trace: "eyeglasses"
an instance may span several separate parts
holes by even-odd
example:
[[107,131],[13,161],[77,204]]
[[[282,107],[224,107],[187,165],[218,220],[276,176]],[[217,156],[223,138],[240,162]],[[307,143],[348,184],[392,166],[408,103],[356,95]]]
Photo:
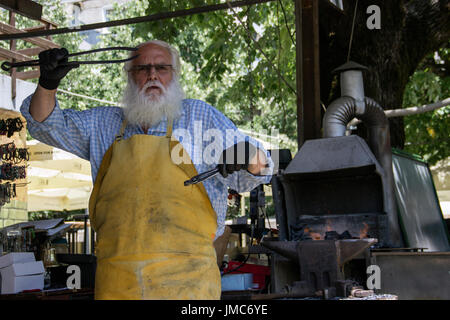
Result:
[[168,64],[154,64],[156,65],[150,64],[146,64],[148,65],[137,65],[132,67],[127,71],[129,72],[133,72],[134,74],[142,76],[151,74],[152,67],[153,68],[154,68],[156,72],[160,75],[164,75],[168,74],[171,70],[172,69],[172,65]]

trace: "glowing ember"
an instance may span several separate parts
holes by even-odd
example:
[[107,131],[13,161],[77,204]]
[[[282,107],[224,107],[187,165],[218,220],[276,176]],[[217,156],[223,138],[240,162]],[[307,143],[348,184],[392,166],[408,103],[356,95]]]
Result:
[[307,226],[304,230],[305,234],[307,234],[314,240],[321,240],[322,238],[320,234],[315,232],[311,232],[309,228]]
[[333,231],[332,224],[330,219],[327,219],[326,222],[326,231],[329,232]]
[[367,223],[363,223],[364,227],[364,228],[361,229],[360,232],[359,238],[362,239],[366,238],[368,237],[368,233],[369,227]]

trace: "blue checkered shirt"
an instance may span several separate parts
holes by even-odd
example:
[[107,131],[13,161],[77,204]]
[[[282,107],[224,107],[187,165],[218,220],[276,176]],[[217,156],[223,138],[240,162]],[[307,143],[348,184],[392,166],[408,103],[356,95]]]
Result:
[[[27,121],[28,130],[32,137],[47,144],[65,150],[91,162],[92,180],[95,181],[99,167],[105,153],[112,143],[119,132],[124,118],[123,110],[119,107],[97,107],[83,111],[77,111],[69,109],[61,109],[57,100],[53,111],[46,120],[40,123],[34,120],[29,113],[29,108],[32,94],[22,102],[21,112]],[[222,147],[215,150],[223,150],[240,141],[247,139],[253,144],[265,152],[269,160],[269,172],[273,171],[273,163],[268,152],[255,140],[239,131],[231,121],[216,109],[203,101],[192,99],[184,99],[182,105],[182,113],[180,118],[174,121],[172,136],[180,141],[192,160],[198,173],[201,173],[216,167],[221,152],[211,153],[216,162],[204,161],[205,148],[221,141],[209,136],[212,131],[210,129],[214,129],[222,135]],[[217,214],[217,225],[216,238],[224,232],[227,206],[228,187],[239,192],[250,191],[258,185],[270,182],[271,176],[254,176],[244,169],[224,178],[219,174],[203,182],[212,205]],[[162,136],[166,134],[167,126],[167,119],[163,118],[162,122],[148,129],[148,135]],[[134,125],[128,125],[125,130],[123,139],[126,139],[136,134],[145,134],[140,126]],[[203,135],[208,130],[210,130],[208,136]]]

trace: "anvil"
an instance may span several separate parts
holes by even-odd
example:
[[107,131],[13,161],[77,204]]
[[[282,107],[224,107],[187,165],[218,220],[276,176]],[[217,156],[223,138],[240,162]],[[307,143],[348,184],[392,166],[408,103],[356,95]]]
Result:
[[366,238],[364,239],[324,240],[284,241],[262,241],[261,245],[278,254],[289,259],[300,266],[300,281],[295,282],[290,288],[291,292],[297,293],[301,296],[308,296],[313,295],[319,291],[330,291],[332,296],[336,294],[345,296],[346,291],[353,282],[345,280],[342,270],[343,265],[363,252],[363,251],[378,242],[376,238]]

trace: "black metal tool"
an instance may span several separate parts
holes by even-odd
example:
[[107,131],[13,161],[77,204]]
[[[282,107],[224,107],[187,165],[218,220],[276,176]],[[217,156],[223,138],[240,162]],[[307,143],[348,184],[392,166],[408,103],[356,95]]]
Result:
[[[139,55],[135,55],[126,59],[114,60],[103,60],[81,61],[70,61],[66,63],[60,64],[60,66],[66,66],[82,64],[100,64],[119,63],[128,61],[136,58]],[[40,64],[38,59],[36,60],[32,60],[20,62],[12,63],[7,61],[1,64],[1,68],[5,71],[9,71],[13,68],[29,66],[37,66]],[[131,47],[110,47],[108,48],[103,48],[86,51],[75,53],[68,54],[67,57],[71,57],[93,53],[98,52],[114,50],[118,50],[135,51],[139,48]]]
[[187,180],[184,182],[184,186],[188,186],[194,184],[196,184],[212,177],[219,173],[219,169],[217,168],[213,169],[212,169],[200,174],[195,176],[189,180]]

